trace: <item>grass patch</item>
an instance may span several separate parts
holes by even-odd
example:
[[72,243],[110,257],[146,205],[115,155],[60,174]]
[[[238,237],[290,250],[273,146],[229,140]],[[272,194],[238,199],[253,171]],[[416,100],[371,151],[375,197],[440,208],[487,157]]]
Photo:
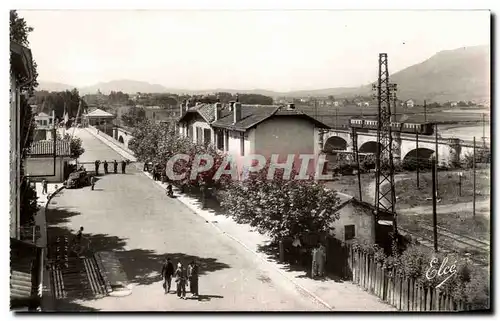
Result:
[[[438,190],[441,201],[439,205],[453,204],[473,201],[473,174],[472,170],[462,170],[463,174],[460,194],[460,189],[458,171],[448,171],[438,172]],[[428,199],[432,197],[432,173],[428,172],[420,173],[420,181],[419,188],[417,188],[416,173],[414,178],[401,180],[396,182],[397,208],[402,209],[425,205],[432,205]],[[485,169],[477,170],[476,175],[476,202],[490,200],[491,181],[490,183],[490,169]],[[383,187],[387,189],[388,185]]]
[[[325,182],[325,187],[336,191],[342,193],[347,194],[359,198],[359,192],[358,175],[347,175],[335,177],[335,180],[331,181]],[[372,173],[365,173],[361,175],[361,185],[363,193],[363,200],[367,200],[368,195],[367,194],[366,187],[375,179],[375,175]],[[372,199],[374,196],[374,190],[371,196]]]
[[[478,215],[472,218],[471,214],[461,213],[456,214],[438,214],[437,218],[439,226],[458,234],[468,236],[482,240],[490,240],[490,220],[488,216]],[[420,228],[421,224],[433,225],[433,221],[432,214],[417,214],[413,215],[398,215],[398,224],[414,232],[424,231],[426,229]]]

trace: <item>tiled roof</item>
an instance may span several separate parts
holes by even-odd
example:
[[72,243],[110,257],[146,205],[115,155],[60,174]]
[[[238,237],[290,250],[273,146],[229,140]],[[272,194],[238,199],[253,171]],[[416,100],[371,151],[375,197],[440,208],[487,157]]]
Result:
[[114,115],[105,111],[104,111],[100,109],[96,109],[86,115],[88,117],[114,117]]
[[214,118],[214,105],[212,104],[199,104],[199,105],[191,107],[187,110],[185,114],[180,117],[179,121],[183,121],[181,120],[188,114],[198,113],[207,123],[209,123],[213,122]]
[[224,128],[241,131],[245,131],[258,124],[268,118],[272,116],[279,108],[279,106],[271,105],[263,106],[265,105],[245,105],[241,104],[241,119],[237,123],[233,123],[233,114],[228,108],[224,108],[221,112],[221,118],[213,123],[212,126]]
[[41,117],[49,117],[49,115],[43,112],[41,112],[36,116]]
[[[31,156],[40,155],[53,155],[53,148],[54,144],[53,141],[43,140],[45,141],[40,141],[32,143],[29,155]],[[57,156],[71,156],[70,142],[65,140],[61,141],[56,141],[56,152]]]
[[220,118],[214,122],[215,117],[214,113],[215,109],[214,104],[201,104],[188,109],[187,112],[178,121],[182,121],[186,115],[196,113],[200,115],[206,122],[211,124],[213,127],[217,127],[240,131],[245,131],[253,127],[272,116],[284,116],[305,118],[311,121],[319,127],[328,128],[328,126],[312,117],[298,110],[286,110],[277,105],[253,105],[241,104],[241,120],[236,123],[233,123],[233,113],[230,111],[228,106],[222,107]]

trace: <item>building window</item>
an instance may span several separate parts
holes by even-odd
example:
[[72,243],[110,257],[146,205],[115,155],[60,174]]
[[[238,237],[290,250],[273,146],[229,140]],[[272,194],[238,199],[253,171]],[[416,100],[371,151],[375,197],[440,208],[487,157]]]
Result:
[[244,133],[240,133],[240,144],[241,156],[244,156],[245,154],[244,145],[245,139],[245,135]]
[[207,146],[211,144],[211,130],[209,129],[205,129],[203,130],[204,134],[204,142],[205,146]]
[[202,143],[203,145],[203,133],[202,128],[198,127],[196,127],[196,142],[201,145]]
[[355,238],[355,225],[345,225],[344,230],[345,228],[345,241],[347,241],[351,240]]
[[224,150],[224,132],[222,130],[218,130],[216,135],[217,147],[220,150]]

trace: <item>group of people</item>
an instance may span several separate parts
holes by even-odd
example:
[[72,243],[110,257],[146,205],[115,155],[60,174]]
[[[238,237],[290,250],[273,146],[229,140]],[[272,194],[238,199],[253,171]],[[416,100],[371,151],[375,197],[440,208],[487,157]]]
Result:
[[[312,249],[311,254],[312,258],[311,275],[312,278],[320,277],[321,278],[325,276],[326,256],[326,248],[320,241],[317,246]],[[303,259],[305,254],[309,253],[308,249],[302,246],[302,243],[299,237],[295,237],[292,243],[292,254],[294,259],[293,263],[300,264],[304,263]]]
[[176,291],[178,298],[182,299],[186,299],[186,288],[188,284],[192,297],[199,297],[198,287],[199,273],[199,269],[197,264],[194,260],[190,262],[186,270],[181,262],[177,262],[177,268],[174,269],[174,265],[169,257],[168,257],[163,265],[161,274],[163,279],[163,287],[166,294],[170,293],[172,277],[176,284]]
[[[95,169],[96,175],[99,175],[99,169],[101,162],[100,160],[96,160],[94,163],[95,165]],[[126,166],[128,162],[129,161],[122,160],[121,163],[121,168],[122,174],[125,174]],[[103,161],[104,173],[107,174],[109,173],[108,168],[109,165],[107,161],[105,159],[104,163]],[[118,163],[115,159],[113,162],[113,170],[114,174],[117,174],[118,168]]]

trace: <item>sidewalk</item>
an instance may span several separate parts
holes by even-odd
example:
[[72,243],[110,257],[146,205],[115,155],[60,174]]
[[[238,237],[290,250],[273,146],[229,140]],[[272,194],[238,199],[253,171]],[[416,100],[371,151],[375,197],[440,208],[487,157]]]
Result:
[[41,306],[43,311],[54,311],[55,304],[51,288],[51,279],[49,271],[46,268],[47,256],[47,234],[46,211],[49,199],[51,195],[60,191],[63,187],[63,183],[48,183],[47,189],[48,193],[46,194],[42,194],[42,186],[41,182],[35,183],[37,198],[38,196],[37,204],[39,205],[39,209],[35,217],[35,225],[39,228],[40,234],[40,238],[36,240],[36,246],[43,248],[44,253],[43,260],[44,264],[43,269],[42,292],[42,302]]
[[[322,281],[304,277],[305,271],[288,271],[285,264],[281,264],[269,259],[266,254],[258,251],[259,247],[269,244],[270,238],[255,231],[248,224],[238,224],[232,218],[218,214],[211,210],[202,209],[198,200],[179,193],[178,189],[174,188],[174,192],[178,200],[184,204],[189,208],[227,236],[235,241],[250,251],[291,282],[303,292],[315,300],[332,310],[337,311],[397,311],[397,309],[383,302],[378,298],[370,294],[356,285],[349,282],[345,282],[339,283],[332,280]],[[120,151],[117,145],[112,146],[111,140],[100,139],[105,143],[123,156],[128,157],[126,151]],[[163,184],[159,181],[154,182],[166,190],[167,184]],[[144,171],[144,174],[152,179],[152,175]],[[93,134],[98,137],[94,132]]]

